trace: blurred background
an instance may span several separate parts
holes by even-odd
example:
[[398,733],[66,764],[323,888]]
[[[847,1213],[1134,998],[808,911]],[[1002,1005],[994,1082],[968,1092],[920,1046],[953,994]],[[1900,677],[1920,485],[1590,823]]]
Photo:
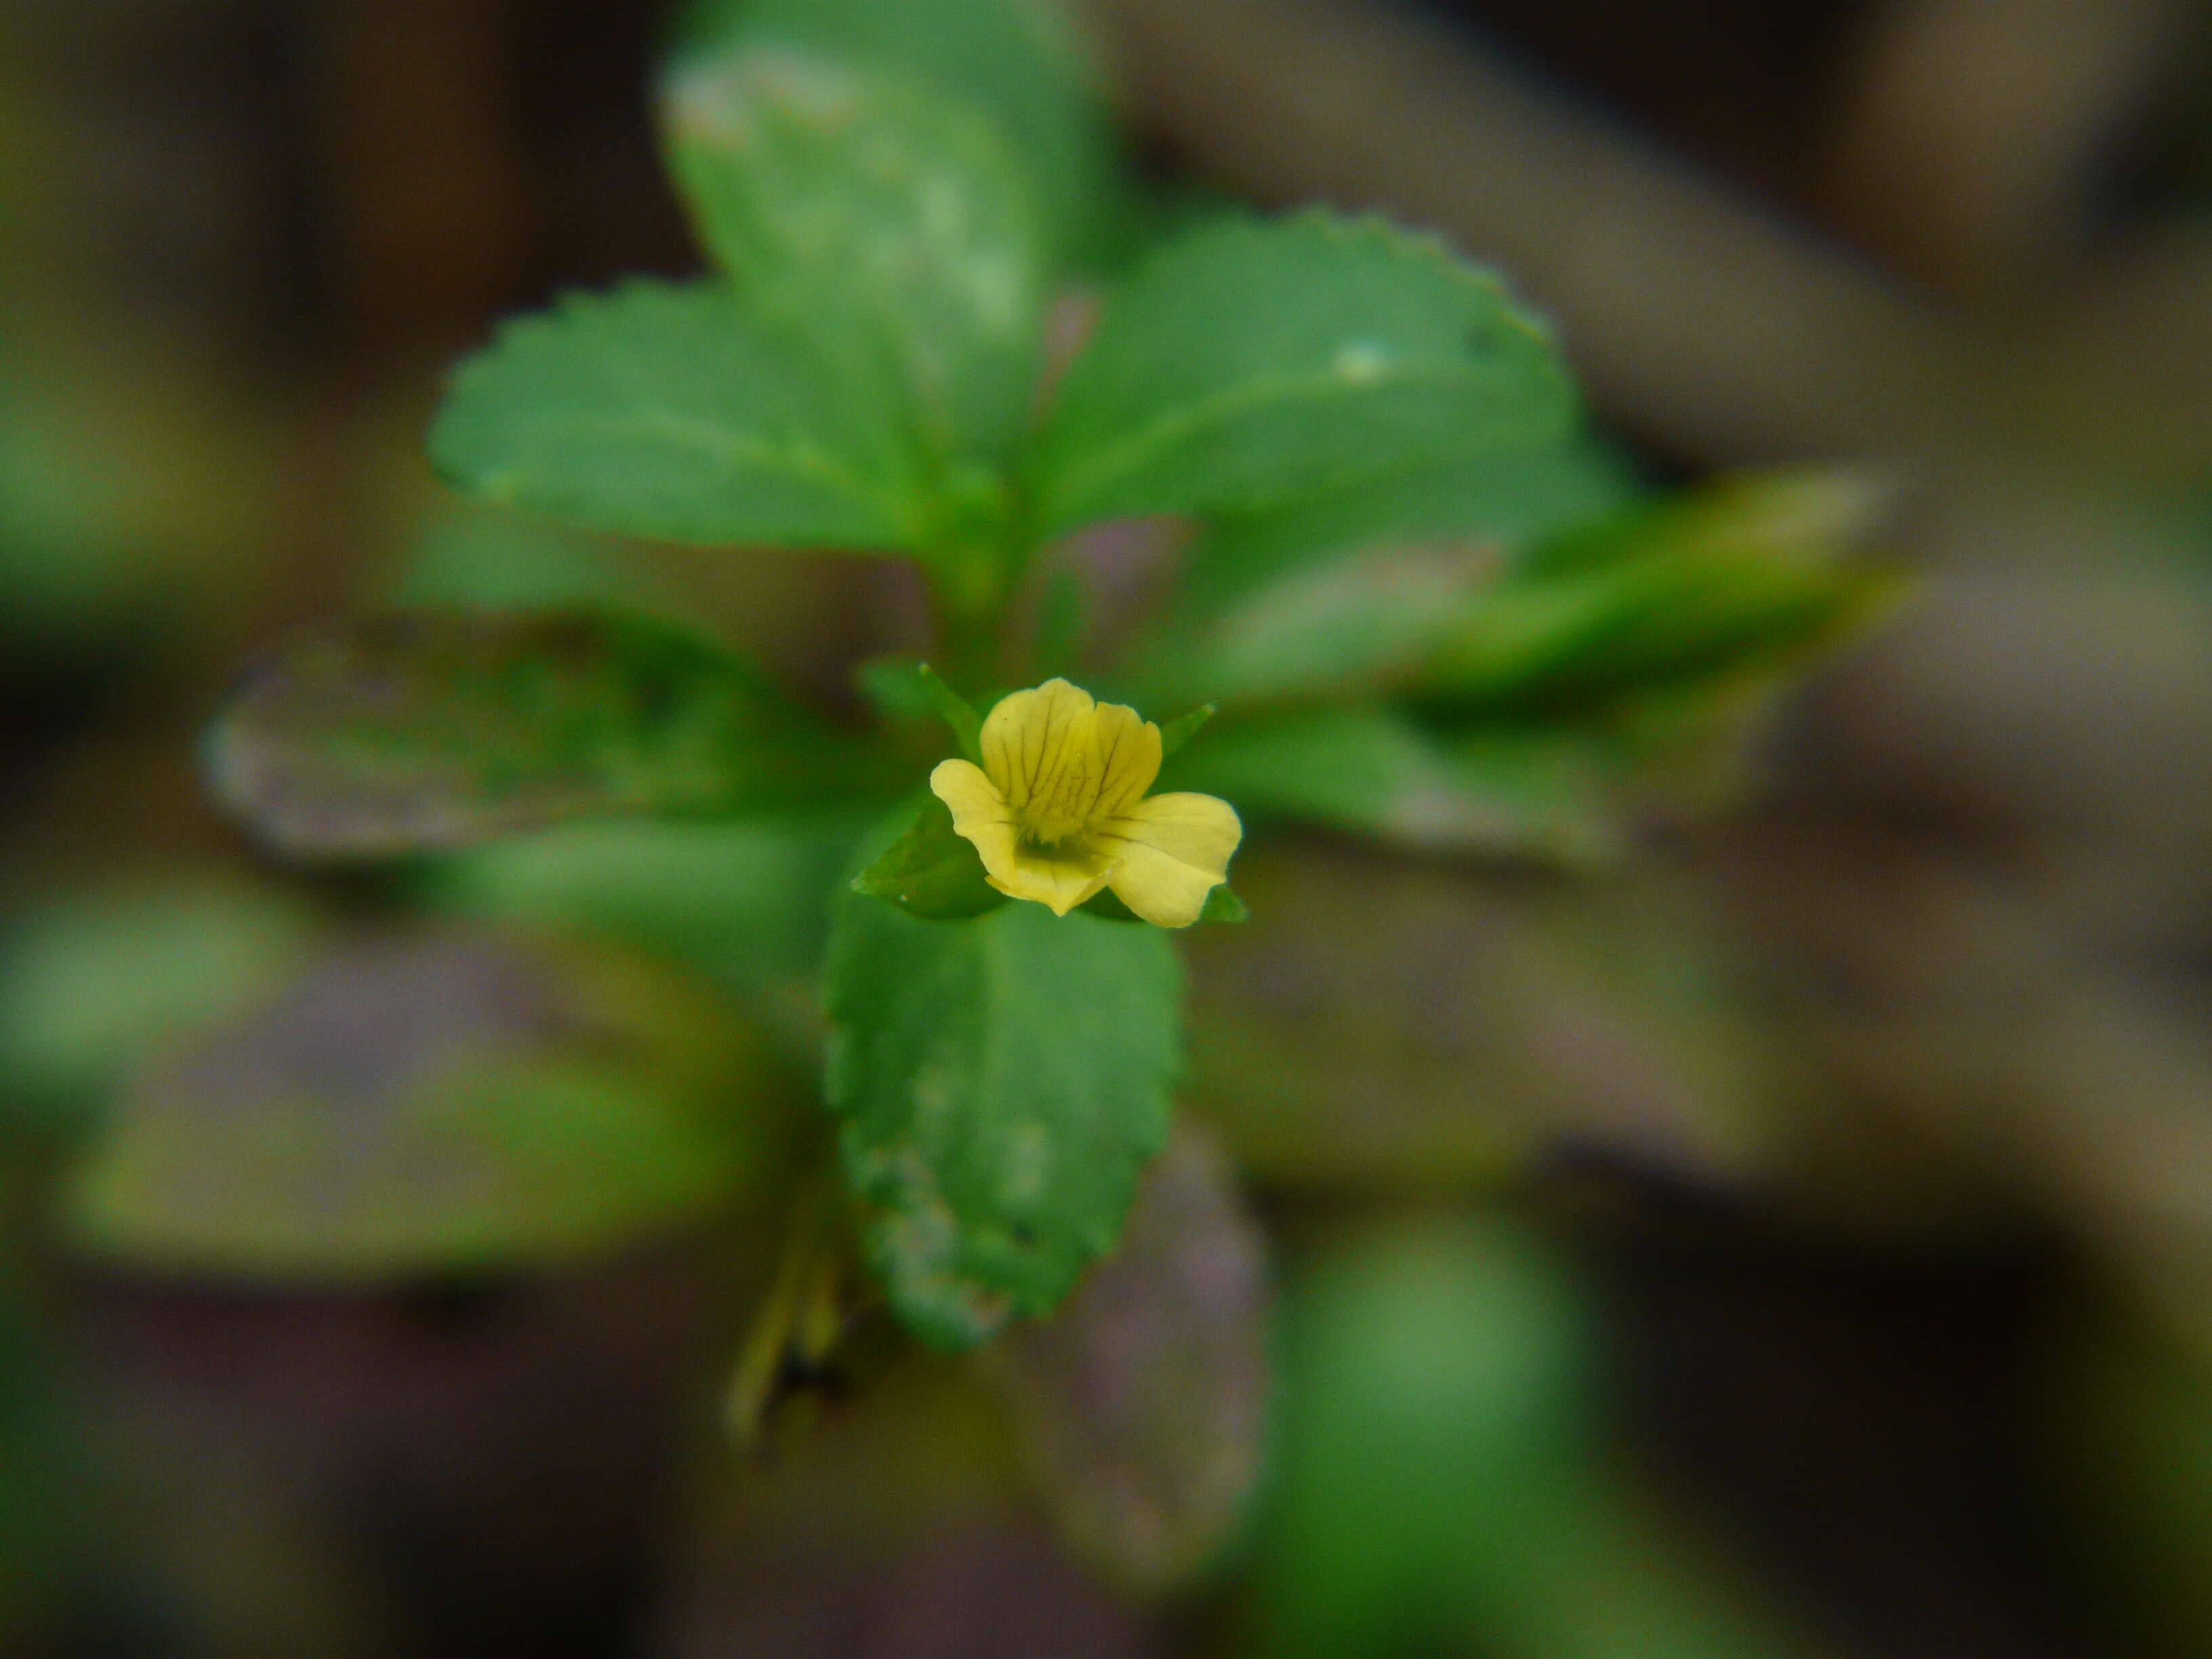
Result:
[[[291,978],[335,933],[386,916],[390,893],[264,863],[202,798],[196,733],[239,670],[290,625],[399,592],[496,592],[514,545],[439,498],[419,443],[447,366],[505,313],[623,273],[697,268],[655,150],[647,82],[669,17],[648,0],[9,0],[0,19],[0,1647],[37,1656],[1431,1654],[2048,1659],[2212,1652],[2212,8],[2178,0],[1097,0],[1091,10],[1133,146],[1153,173],[1266,201],[1382,205],[1502,268],[1557,324],[1600,421],[1662,480],[1790,460],[1863,463],[1896,490],[1884,545],[1918,574],[1913,598],[1822,670],[1787,714],[1753,795],[1604,880],[1568,881],[1298,841],[1238,865],[1256,922],[1194,938],[1191,1115],[1212,1127],[1258,1212],[1279,1292],[1267,1478],[1251,1521],[1210,1571],[1161,1598],[1048,1525],[1002,1399],[969,1369],[908,1353],[806,1379],[770,1452],[732,1450],[716,1415],[747,1318],[776,1268],[761,1218],[710,1206],[602,1226],[582,1250],[494,1216],[505,1255],[461,1272],[376,1210],[417,1176],[388,1124],[334,1129],[297,1206],[362,1206],[343,1288],[267,1284],[254,1270],[253,1158],[297,1128],[249,1058],[166,1060],[163,1041],[286,982],[292,1025],[374,1069],[401,1065],[367,1039],[441,1006],[617,1007],[673,1099],[702,1044],[724,1044],[763,1097],[789,1092],[808,1023],[805,945],[773,934],[704,971],[676,919],[566,914],[568,938],[520,945],[465,929],[539,904],[556,868],[507,866],[431,905],[459,929],[323,978]],[[628,550],[620,580],[659,583],[826,697],[903,627],[911,598],[873,566]],[[166,1253],[141,1188],[239,1221],[228,1258]],[[833,875],[765,868],[696,901],[742,921],[779,914],[760,895]],[[1231,1376],[1221,1433],[1249,1435],[1257,1377]],[[1218,1249],[1251,1274],[1263,1245],[1230,1217]]]

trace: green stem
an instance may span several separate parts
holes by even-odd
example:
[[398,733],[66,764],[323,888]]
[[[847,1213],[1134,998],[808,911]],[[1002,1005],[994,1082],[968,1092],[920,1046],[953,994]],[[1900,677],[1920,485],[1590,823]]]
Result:
[[1004,478],[979,471],[948,485],[928,569],[942,648],[939,654],[945,678],[958,689],[975,695],[994,689],[1006,672],[1006,625],[1018,579],[1032,550],[1026,505]]

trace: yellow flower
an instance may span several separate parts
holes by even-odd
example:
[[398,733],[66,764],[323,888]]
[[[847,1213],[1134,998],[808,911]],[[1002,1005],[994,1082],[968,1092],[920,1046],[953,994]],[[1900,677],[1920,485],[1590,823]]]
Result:
[[933,772],[930,787],[950,807],[957,832],[976,847],[991,886],[1013,897],[1038,902],[1062,916],[1108,886],[1143,921],[1179,928],[1196,921],[1212,889],[1223,882],[1243,830],[1233,807],[1212,796],[1186,792],[1146,797],[1163,761],[1160,729],[1127,706],[1101,703],[1063,678],[1004,697],[984,720],[981,734],[981,767],[961,759],[944,761]]

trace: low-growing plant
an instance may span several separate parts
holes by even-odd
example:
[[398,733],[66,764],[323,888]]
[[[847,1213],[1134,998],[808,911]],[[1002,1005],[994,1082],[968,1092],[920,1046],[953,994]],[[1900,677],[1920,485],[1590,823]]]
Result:
[[[1314,827],[1414,852],[1592,869],[1631,851],[1639,823],[1725,784],[1757,710],[1884,587],[1838,560],[1864,522],[1865,491],[1823,472],[1749,477],[1658,495],[1584,422],[1561,343],[1498,275],[1388,219],[1311,210],[1275,218],[1167,199],[1125,169],[1079,37],[1058,11],[1012,0],[737,0],[694,9],[659,87],[668,162],[712,270],[690,281],[636,279],[512,321],[455,373],[428,441],[453,490],[518,522],[495,550],[578,532],[680,543],[760,560],[826,550],[907,562],[929,594],[933,648],[862,665],[865,726],[812,706],[670,607],[624,599],[620,580],[424,578],[396,608],[311,630],[255,671],[214,726],[207,754],[216,793],[267,846],[296,860],[390,863],[434,908],[513,918],[585,912],[747,991],[818,1075],[836,1127],[834,1172],[696,1151],[697,1044],[630,978],[563,966],[545,1006],[622,1004],[605,1029],[677,1056],[650,1108],[690,1124],[632,1160],[584,1049],[551,1060],[571,1115],[540,1134],[545,1194],[568,1158],[605,1183],[592,1211],[631,1219],[740,1182],[776,1181],[793,1242],[739,1370],[740,1415],[757,1413],[787,1353],[821,1360],[854,1295],[834,1267],[849,1241],[906,1329],[939,1348],[969,1348],[1055,1311],[1118,1242],[1145,1174],[1169,1145],[1184,1016],[1176,931],[1243,921],[1232,860],[1244,840]],[[1170,557],[1134,625],[1102,622],[1100,526]],[[380,996],[424,984],[553,971],[451,947],[377,969]],[[1191,1214],[1220,1231],[1218,1161],[1184,1152],[1155,1203],[1155,1231]],[[316,1201],[306,1195],[254,1249],[315,1256]],[[88,1200],[112,1231],[136,1190],[111,1180]],[[824,1041],[790,990],[818,979]],[[1155,1238],[1132,1271],[1170,1272],[1178,1258]],[[1177,1545],[1145,1570],[1164,1579],[1201,1551]],[[483,1106],[493,1135],[522,1108],[505,1093]],[[1225,1525],[1236,1492],[1206,1508],[1200,1545]],[[321,1020],[351,994],[341,981],[313,991]],[[405,1255],[380,1211],[380,1261]],[[438,1249],[491,1248],[446,1224]],[[1008,1363],[1053,1372],[1033,1341]],[[1238,1280],[1256,1331],[1257,1275]]]

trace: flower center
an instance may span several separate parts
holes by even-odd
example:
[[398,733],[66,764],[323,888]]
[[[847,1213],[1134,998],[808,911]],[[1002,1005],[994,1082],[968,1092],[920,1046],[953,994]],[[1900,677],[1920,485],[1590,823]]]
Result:
[[1099,797],[1100,778],[1078,760],[1039,780],[1035,792],[1018,811],[1018,817],[1024,839],[1042,848],[1057,848],[1084,835],[1091,828]]

